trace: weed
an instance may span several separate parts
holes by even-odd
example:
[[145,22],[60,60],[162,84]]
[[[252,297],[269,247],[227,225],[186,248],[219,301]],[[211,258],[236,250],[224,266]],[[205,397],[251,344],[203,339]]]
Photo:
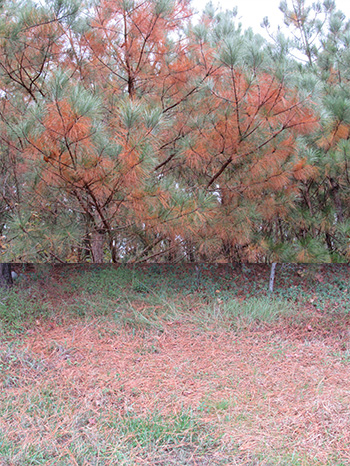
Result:
[[201,314],[194,318],[199,323],[209,325],[215,322],[219,325],[229,326],[238,330],[250,327],[253,325],[256,327],[265,323],[270,323],[277,320],[282,316],[290,315],[292,312],[291,304],[286,300],[276,298],[266,297],[256,298],[258,297],[250,297],[243,301],[233,299],[224,301],[220,299],[217,301],[202,308]]

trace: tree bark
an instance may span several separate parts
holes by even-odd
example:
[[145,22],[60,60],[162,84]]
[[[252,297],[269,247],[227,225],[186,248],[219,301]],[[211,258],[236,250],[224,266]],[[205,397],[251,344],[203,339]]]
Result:
[[5,264],[0,264],[0,288],[6,288],[10,287],[13,283],[11,272],[11,264],[9,263],[3,263]]
[[91,244],[93,260],[94,263],[103,263],[104,261],[104,246],[105,236],[103,231],[99,230],[96,230],[92,232],[92,237]]

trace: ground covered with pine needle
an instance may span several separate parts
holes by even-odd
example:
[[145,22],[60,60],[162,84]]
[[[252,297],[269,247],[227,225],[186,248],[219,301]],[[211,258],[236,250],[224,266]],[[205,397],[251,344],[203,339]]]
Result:
[[16,266],[21,281],[1,297],[0,396],[0,465],[209,465],[227,465],[270,466],[281,465],[344,466],[350,463],[350,323],[347,283],[348,267],[278,266],[275,295],[271,296],[267,293],[269,267],[250,266],[245,269],[214,266],[201,269],[157,266],[137,269],[124,267],[23,268]]

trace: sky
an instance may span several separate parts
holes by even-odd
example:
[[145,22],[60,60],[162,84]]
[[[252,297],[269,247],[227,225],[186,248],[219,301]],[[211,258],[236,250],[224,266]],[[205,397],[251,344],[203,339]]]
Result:
[[[238,10],[238,17],[244,28],[252,27],[255,33],[259,33],[265,36],[264,31],[260,26],[261,23],[264,17],[268,16],[272,31],[276,31],[278,26],[279,25],[283,25],[283,16],[279,9],[280,0],[211,0],[215,6],[221,5],[222,9],[231,9],[237,6]],[[336,7],[340,10],[350,19],[350,0],[336,0]],[[207,2],[207,0],[192,0],[192,4],[197,10],[202,10]],[[310,1],[306,3],[309,5],[315,1]],[[291,4],[291,0],[287,0],[289,5]]]

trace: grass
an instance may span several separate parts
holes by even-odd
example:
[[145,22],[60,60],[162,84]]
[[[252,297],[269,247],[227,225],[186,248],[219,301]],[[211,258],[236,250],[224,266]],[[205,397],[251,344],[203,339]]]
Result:
[[[98,316],[111,317],[122,324],[129,324],[135,327],[162,328],[163,322],[181,319],[190,320],[206,328],[214,322],[221,326],[232,327],[237,329],[270,323],[293,314],[303,313],[305,309],[323,313],[331,319],[331,312],[346,316],[350,309],[350,288],[346,279],[343,275],[344,267],[323,272],[323,281],[316,280],[320,275],[316,266],[294,268],[286,265],[278,266],[274,296],[268,294],[268,268],[259,272],[246,265],[241,273],[231,267],[201,266],[200,274],[194,269],[154,264],[145,270],[122,266],[118,268],[100,267],[60,268],[54,276],[42,266],[28,279],[22,279],[17,287],[0,298],[0,331],[23,332],[38,319],[59,319],[64,320],[68,317],[89,319]],[[17,291],[22,284],[21,294]]]
[[[27,351],[19,350],[10,346],[1,352],[1,373],[2,391],[0,397],[1,409],[0,414],[7,428],[5,434],[3,429],[0,430],[0,464],[16,464],[20,465],[41,464],[69,465],[74,464],[119,464],[128,465],[135,464],[135,458],[162,457],[173,458],[176,464],[187,464],[176,460],[182,458],[186,459],[194,449],[200,450],[200,455],[205,455],[215,447],[215,437],[211,436],[209,428],[190,410],[183,409],[172,415],[166,415],[156,412],[137,413],[132,403],[126,407],[122,415],[117,406],[110,406],[106,409],[109,395],[108,388],[98,392],[93,400],[86,400],[82,407],[79,394],[71,386],[69,392],[62,390],[58,383],[46,380],[45,373],[47,366],[44,359],[39,360]],[[16,386],[17,395],[8,395],[5,390]],[[25,371],[29,368],[36,374],[30,377]],[[17,375],[9,384],[9,377],[14,371]]]
[[[100,465],[117,464],[130,465],[135,464],[135,458],[144,458],[164,455],[176,459],[196,448],[200,449],[203,455],[213,449],[215,445],[207,429],[191,412],[183,411],[171,416],[163,416],[158,413],[146,413],[142,416],[131,412],[126,413],[123,418],[117,410],[111,409],[103,415],[101,409],[81,409],[77,400],[72,397],[67,400],[56,386],[48,386],[23,396],[16,401],[16,412],[7,408],[5,416],[7,422],[14,422],[20,416],[20,434],[0,435],[0,457],[4,463],[24,465],[35,464],[51,464],[60,465],[83,464]],[[36,433],[35,437],[31,434],[32,430]]]
[[230,266],[202,266],[199,272],[189,267],[154,264],[146,268],[72,267],[38,268],[30,273],[21,267],[22,279],[13,289],[3,292],[0,301],[0,465],[180,465],[343,466],[350,462],[349,401],[347,382],[350,376],[350,336],[348,332],[350,301],[347,285],[350,273],[346,267],[332,268],[278,266],[274,295],[267,293],[269,268],[246,266],[241,271]]
[[261,297],[250,297],[241,302],[235,299],[223,301],[220,297],[215,302],[210,305],[204,305],[197,317],[199,325],[206,323],[210,327],[214,322],[221,327],[228,326],[237,330],[240,330],[254,326],[257,327],[262,324],[274,322],[283,316],[291,316],[293,308],[287,300],[266,296]]
[[[82,318],[111,315],[122,322],[141,327],[159,327],[161,319],[171,320],[184,317],[191,318],[193,308],[201,306],[203,323],[213,318],[228,321],[237,327],[255,322],[270,322],[287,312],[290,307],[289,299],[278,294],[273,298],[261,294],[261,283],[248,283],[255,288],[247,290],[244,302],[237,300],[238,289],[243,287],[232,276],[227,274],[226,278],[209,276],[203,276],[201,282],[197,284],[196,277],[189,273],[179,272],[175,269],[162,275],[155,265],[150,273],[144,274],[142,270],[120,267],[116,269],[75,270],[71,275],[63,269],[60,272],[60,278],[66,278],[64,282],[51,279],[48,271],[45,277],[43,267],[31,279],[31,286],[18,292],[16,288],[5,294],[0,302],[0,317],[3,330],[10,329],[14,332],[23,330],[37,319],[47,319],[58,314],[64,319],[68,316]],[[44,296],[46,288],[57,292],[60,302],[59,307],[61,311],[55,309],[54,300],[49,300]]]
[[23,289],[19,294],[18,289],[14,288],[2,293],[0,300],[0,334],[5,331],[14,334],[23,332],[29,325],[33,325],[34,321],[39,318],[47,318],[52,312],[49,304],[43,300],[37,287],[32,287]]

